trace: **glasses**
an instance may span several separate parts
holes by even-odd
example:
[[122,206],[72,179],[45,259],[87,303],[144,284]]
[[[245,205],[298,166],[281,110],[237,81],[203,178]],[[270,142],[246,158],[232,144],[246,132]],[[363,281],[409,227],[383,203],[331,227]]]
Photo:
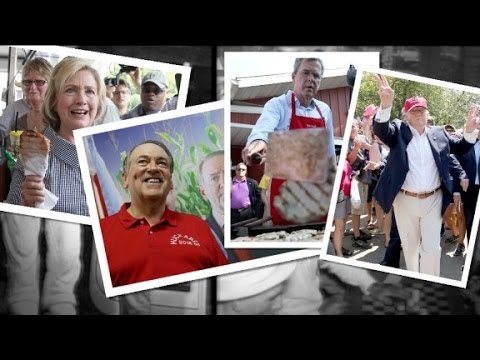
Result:
[[244,168],[241,168],[237,169],[237,171],[245,171],[248,169]]
[[163,90],[158,87],[157,86],[153,87],[142,86],[142,92],[144,93],[148,93],[152,92],[156,95],[163,92]]
[[126,95],[130,93],[128,90],[123,90],[121,91],[115,91],[114,90],[113,95],[117,96],[120,95]]
[[44,86],[47,82],[46,80],[22,80],[22,85],[26,87],[30,87],[33,83],[34,84],[38,87],[40,87]]

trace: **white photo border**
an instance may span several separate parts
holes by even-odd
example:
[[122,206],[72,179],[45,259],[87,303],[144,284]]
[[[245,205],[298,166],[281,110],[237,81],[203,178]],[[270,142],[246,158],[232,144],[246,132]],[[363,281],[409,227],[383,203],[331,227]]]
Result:
[[[73,48],[56,46],[22,45],[9,45],[12,47],[29,50],[34,50],[62,56],[73,56],[103,63],[111,63],[136,66],[146,68],[161,70],[165,72],[173,72],[182,74],[182,80],[180,85],[179,96],[177,106],[178,109],[185,108],[191,72],[191,68],[186,66],[122,56]],[[38,217],[88,225],[92,225],[92,217],[65,213],[51,210],[39,209],[20,205],[10,204],[4,202],[0,202],[0,212],[8,212]],[[95,125],[96,129],[105,125]]]
[[191,272],[123,286],[112,287],[99,219],[90,174],[83,137],[90,135],[171,119],[179,117],[221,109],[225,109],[224,100],[190,107],[179,110],[175,110],[122,121],[105,124],[101,126],[79,129],[74,131],[75,142],[77,146],[82,177],[87,197],[87,201],[92,219],[92,229],[106,296],[109,297],[166,286],[183,282],[202,279],[210,277],[263,266],[320,255],[320,251],[308,250],[293,251],[290,253],[274,255],[252,260]]
[[[320,259],[344,264],[408,277],[462,288],[466,288],[474,250],[478,230],[480,213],[478,210],[480,199],[478,199],[477,205],[473,222],[470,239],[468,239],[468,248],[461,279],[457,280],[443,277],[439,277],[391,267],[348,258],[344,258],[326,253],[328,247],[324,247],[321,251]],[[358,68],[348,115],[344,138],[338,168],[342,170],[346,159],[349,137],[357,104],[361,83],[366,72],[380,74],[388,76],[432,85],[476,94],[480,94],[480,88],[476,88],[472,87],[400,72],[378,68],[362,67]],[[329,237],[333,224],[333,218],[337,202],[332,200],[330,206],[325,233],[324,242],[329,241]],[[337,171],[337,175],[335,181],[333,190],[333,194],[337,194],[340,186],[341,176],[337,176],[342,171]]]
[[[267,56],[271,56],[273,61],[281,57],[291,60],[291,72],[293,72],[293,66],[295,58],[317,58],[324,59],[333,54],[340,55],[344,58],[349,60],[349,65],[353,65],[357,68],[366,63],[372,66],[380,66],[380,52],[246,52],[226,51],[224,54],[224,90],[226,105],[225,115],[227,123],[231,125],[231,92],[232,68],[231,61],[236,57],[244,58],[248,57],[259,56],[263,57]],[[276,241],[254,242],[235,242],[230,239],[230,233],[225,234],[225,248],[256,249],[321,249],[326,240],[322,239],[318,241],[308,241],[292,242]],[[231,137],[226,136],[225,151],[225,184],[230,184],[231,179],[229,170],[233,164],[230,163],[231,155]],[[230,228],[231,224],[231,216],[229,211],[225,211],[225,228]],[[226,203],[224,209],[230,209],[231,203],[229,196],[225,196]],[[226,127],[225,132],[230,131],[230,127]],[[344,73],[347,73],[348,68],[346,68]],[[344,146],[342,144],[342,152]],[[338,169],[337,174],[336,179],[338,176]]]

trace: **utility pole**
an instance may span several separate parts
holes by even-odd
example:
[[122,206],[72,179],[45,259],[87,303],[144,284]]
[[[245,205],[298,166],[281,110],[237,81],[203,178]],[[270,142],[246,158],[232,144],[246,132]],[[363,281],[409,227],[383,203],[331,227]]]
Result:
[[17,72],[17,47],[9,47],[8,66],[8,80],[7,84],[8,84],[6,96],[6,104],[8,105],[15,101],[15,85],[14,83]]

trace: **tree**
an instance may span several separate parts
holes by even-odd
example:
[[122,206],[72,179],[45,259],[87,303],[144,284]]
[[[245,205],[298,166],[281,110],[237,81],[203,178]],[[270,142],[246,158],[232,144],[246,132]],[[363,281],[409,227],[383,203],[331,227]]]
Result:
[[[451,124],[457,128],[463,126],[469,107],[473,104],[480,104],[480,94],[473,93],[446,87],[447,83],[443,86],[430,84],[409,80],[387,76],[390,85],[395,92],[395,98],[392,111],[392,118],[401,118],[401,110],[404,104],[405,100],[413,96],[421,96],[427,99],[430,115],[436,119],[436,125],[440,125]],[[370,104],[379,105],[378,87],[372,73],[365,72],[361,83],[354,117],[362,117],[364,108]]]

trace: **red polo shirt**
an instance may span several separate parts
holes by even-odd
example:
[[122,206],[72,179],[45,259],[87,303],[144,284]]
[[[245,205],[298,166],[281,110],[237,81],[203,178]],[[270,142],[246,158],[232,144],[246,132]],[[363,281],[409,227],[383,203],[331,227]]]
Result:
[[124,204],[117,213],[101,220],[100,223],[113,287],[120,286],[159,278],[228,264],[228,261],[219,247],[207,223],[194,215],[175,212],[166,209],[160,222],[151,227],[144,218],[138,219],[133,217],[126,211],[130,204]]

